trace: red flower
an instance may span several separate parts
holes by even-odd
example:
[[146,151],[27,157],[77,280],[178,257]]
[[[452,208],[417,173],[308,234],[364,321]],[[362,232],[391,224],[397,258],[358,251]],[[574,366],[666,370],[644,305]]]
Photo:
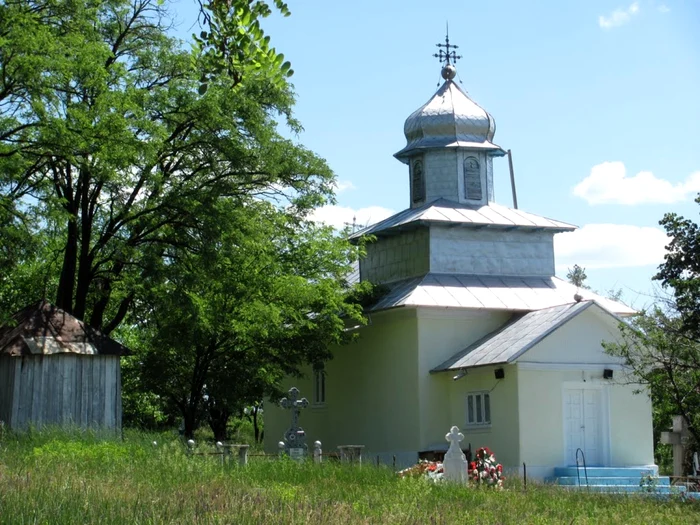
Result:
[[469,465],[469,469],[472,470],[476,469],[476,462],[472,461]]

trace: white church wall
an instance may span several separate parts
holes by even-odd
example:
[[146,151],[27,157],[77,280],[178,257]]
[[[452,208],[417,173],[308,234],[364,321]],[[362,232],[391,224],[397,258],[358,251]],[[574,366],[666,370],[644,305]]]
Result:
[[360,275],[362,280],[368,280],[375,284],[386,283],[423,275],[429,271],[429,236],[427,227],[415,230],[404,232],[394,236],[382,238],[368,245],[366,255],[360,262]]
[[420,414],[421,450],[446,445],[444,434],[454,425],[460,426],[465,422],[453,420],[451,411],[446,410],[445,404],[449,397],[453,374],[446,373],[430,374],[431,370],[458,352],[505,323],[510,316],[509,312],[488,312],[480,310],[424,308],[418,308],[419,363],[418,368],[418,381],[420,392]]
[[585,370],[540,370],[520,368],[518,372],[519,381],[518,390],[519,409],[521,422],[520,435],[521,462],[527,462],[528,474],[534,477],[544,477],[552,474],[554,467],[566,465],[564,416],[563,411],[563,393],[565,385],[584,388],[599,388],[602,393],[603,425],[601,439],[604,461],[607,466],[644,466],[653,464],[653,441],[651,407],[648,396],[633,393],[634,387],[603,379],[599,369]]
[[438,273],[452,273],[513,276],[554,276],[554,266],[553,234],[549,232],[488,230],[484,229],[479,230],[441,227],[432,227],[430,233],[430,271]]
[[[529,422],[518,413],[518,388],[519,374],[517,368],[511,364],[502,367],[504,371],[504,379],[496,379],[494,373],[495,367],[490,366],[479,368],[469,369],[467,375],[455,381],[449,376],[450,388],[450,409],[451,419],[460,429],[465,437],[463,445],[471,444],[473,453],[480,447],[487,446],[495,453],[498,461],[511,471],[519,465],[520,457],[519,427]],[[487,393],[490,398],[491,425],[469,426],[467,419],[467,395],[471,393]]]
[[616,341],[619,336],[618,320],[612,316],[604,312],[595,305],[591,305],[584,311],[559,328],[518,359],[519,362],[548,363],[579,363],[598,364],[601,376],[605,365],[621,365],[621,359],[606,354],[602,346],[602,341]]
[[[325,451],[335,452],[338,445],[351,444],[365,445],[365,452],[373,459],[378,453],[384,462],[391,462],[391,456],[395,454],[399,465],[415,462],[419,433],[417,369],[417,320],[413,309],[403,309],[372,314],[370,324],[360,329],[358,341],[333,349],[334,358],[326,363],[326,402],[323,408],[308,408],[302,411],[299,422],[306,433],[309,446],[316,440],[321,440]],[[270,402],[265,405],[265,451],[274,452],[290,421],[289,411],[283,410]],[[285,388],[296,384],[304,396],[312,401],[311,378],[289,379],[285,381]]]

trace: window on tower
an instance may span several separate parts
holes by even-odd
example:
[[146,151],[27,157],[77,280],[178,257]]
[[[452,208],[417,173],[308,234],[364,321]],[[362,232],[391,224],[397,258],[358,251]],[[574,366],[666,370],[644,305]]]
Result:
[[464,161],[464,178],[465,198],[471,200],[482,200],[482,186],[480,168],[477,158],[469,156]]
[[417,160],[411,165],[412,185],[412,202],[415,203],[425,200],[425,182],[422,161]]

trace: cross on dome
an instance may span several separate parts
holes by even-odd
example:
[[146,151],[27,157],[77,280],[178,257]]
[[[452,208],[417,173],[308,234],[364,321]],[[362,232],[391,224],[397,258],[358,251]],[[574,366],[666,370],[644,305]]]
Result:
[[[445,65],[448,66],[455,62],[463,57],[461,55],[457,55],[455,50],[458,49],[458,45],[453,45],[449,43],[449,38],[448,27],[446,30],[445,44],[436,44],[437,47],[440,48],[438,53],[435,53],[433,56],[439,59],[440,63],[445,62]],[[452,51],[449,49],[452,48]]]

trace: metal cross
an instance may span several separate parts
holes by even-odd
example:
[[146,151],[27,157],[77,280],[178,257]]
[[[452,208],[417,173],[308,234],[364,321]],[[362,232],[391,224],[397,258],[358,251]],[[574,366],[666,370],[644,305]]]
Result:
[[[436,44],[437,47],[440,48],[438,53],[434,54],[433,56],[439,59],[440,62],[445,62],[447,66],[455,62],[463,57],[461,55],[457,55],[455,50],[458,49],[458,45],[451,45],[449,41],[449,32],[446,24],[446,33],[445,44]],[[450,51],[451,47],[454,50]]]
[[288,397],[282,398],[279,405],[283,408],[292,410],[292,421],[291,428],[296,430],[298,427],[298,419],[301,409],[308,407],[308,400],[304,398],[299,399],[299,391],[296,387],[292,387],[288,392]]
[[358,228],[359,230],[359,225],[358,225],[356,220],[356,216],[353,216],[353,218],[352,223],[346,222],[342,223],[346,226],[351,228],[351,233],[354,233]]

